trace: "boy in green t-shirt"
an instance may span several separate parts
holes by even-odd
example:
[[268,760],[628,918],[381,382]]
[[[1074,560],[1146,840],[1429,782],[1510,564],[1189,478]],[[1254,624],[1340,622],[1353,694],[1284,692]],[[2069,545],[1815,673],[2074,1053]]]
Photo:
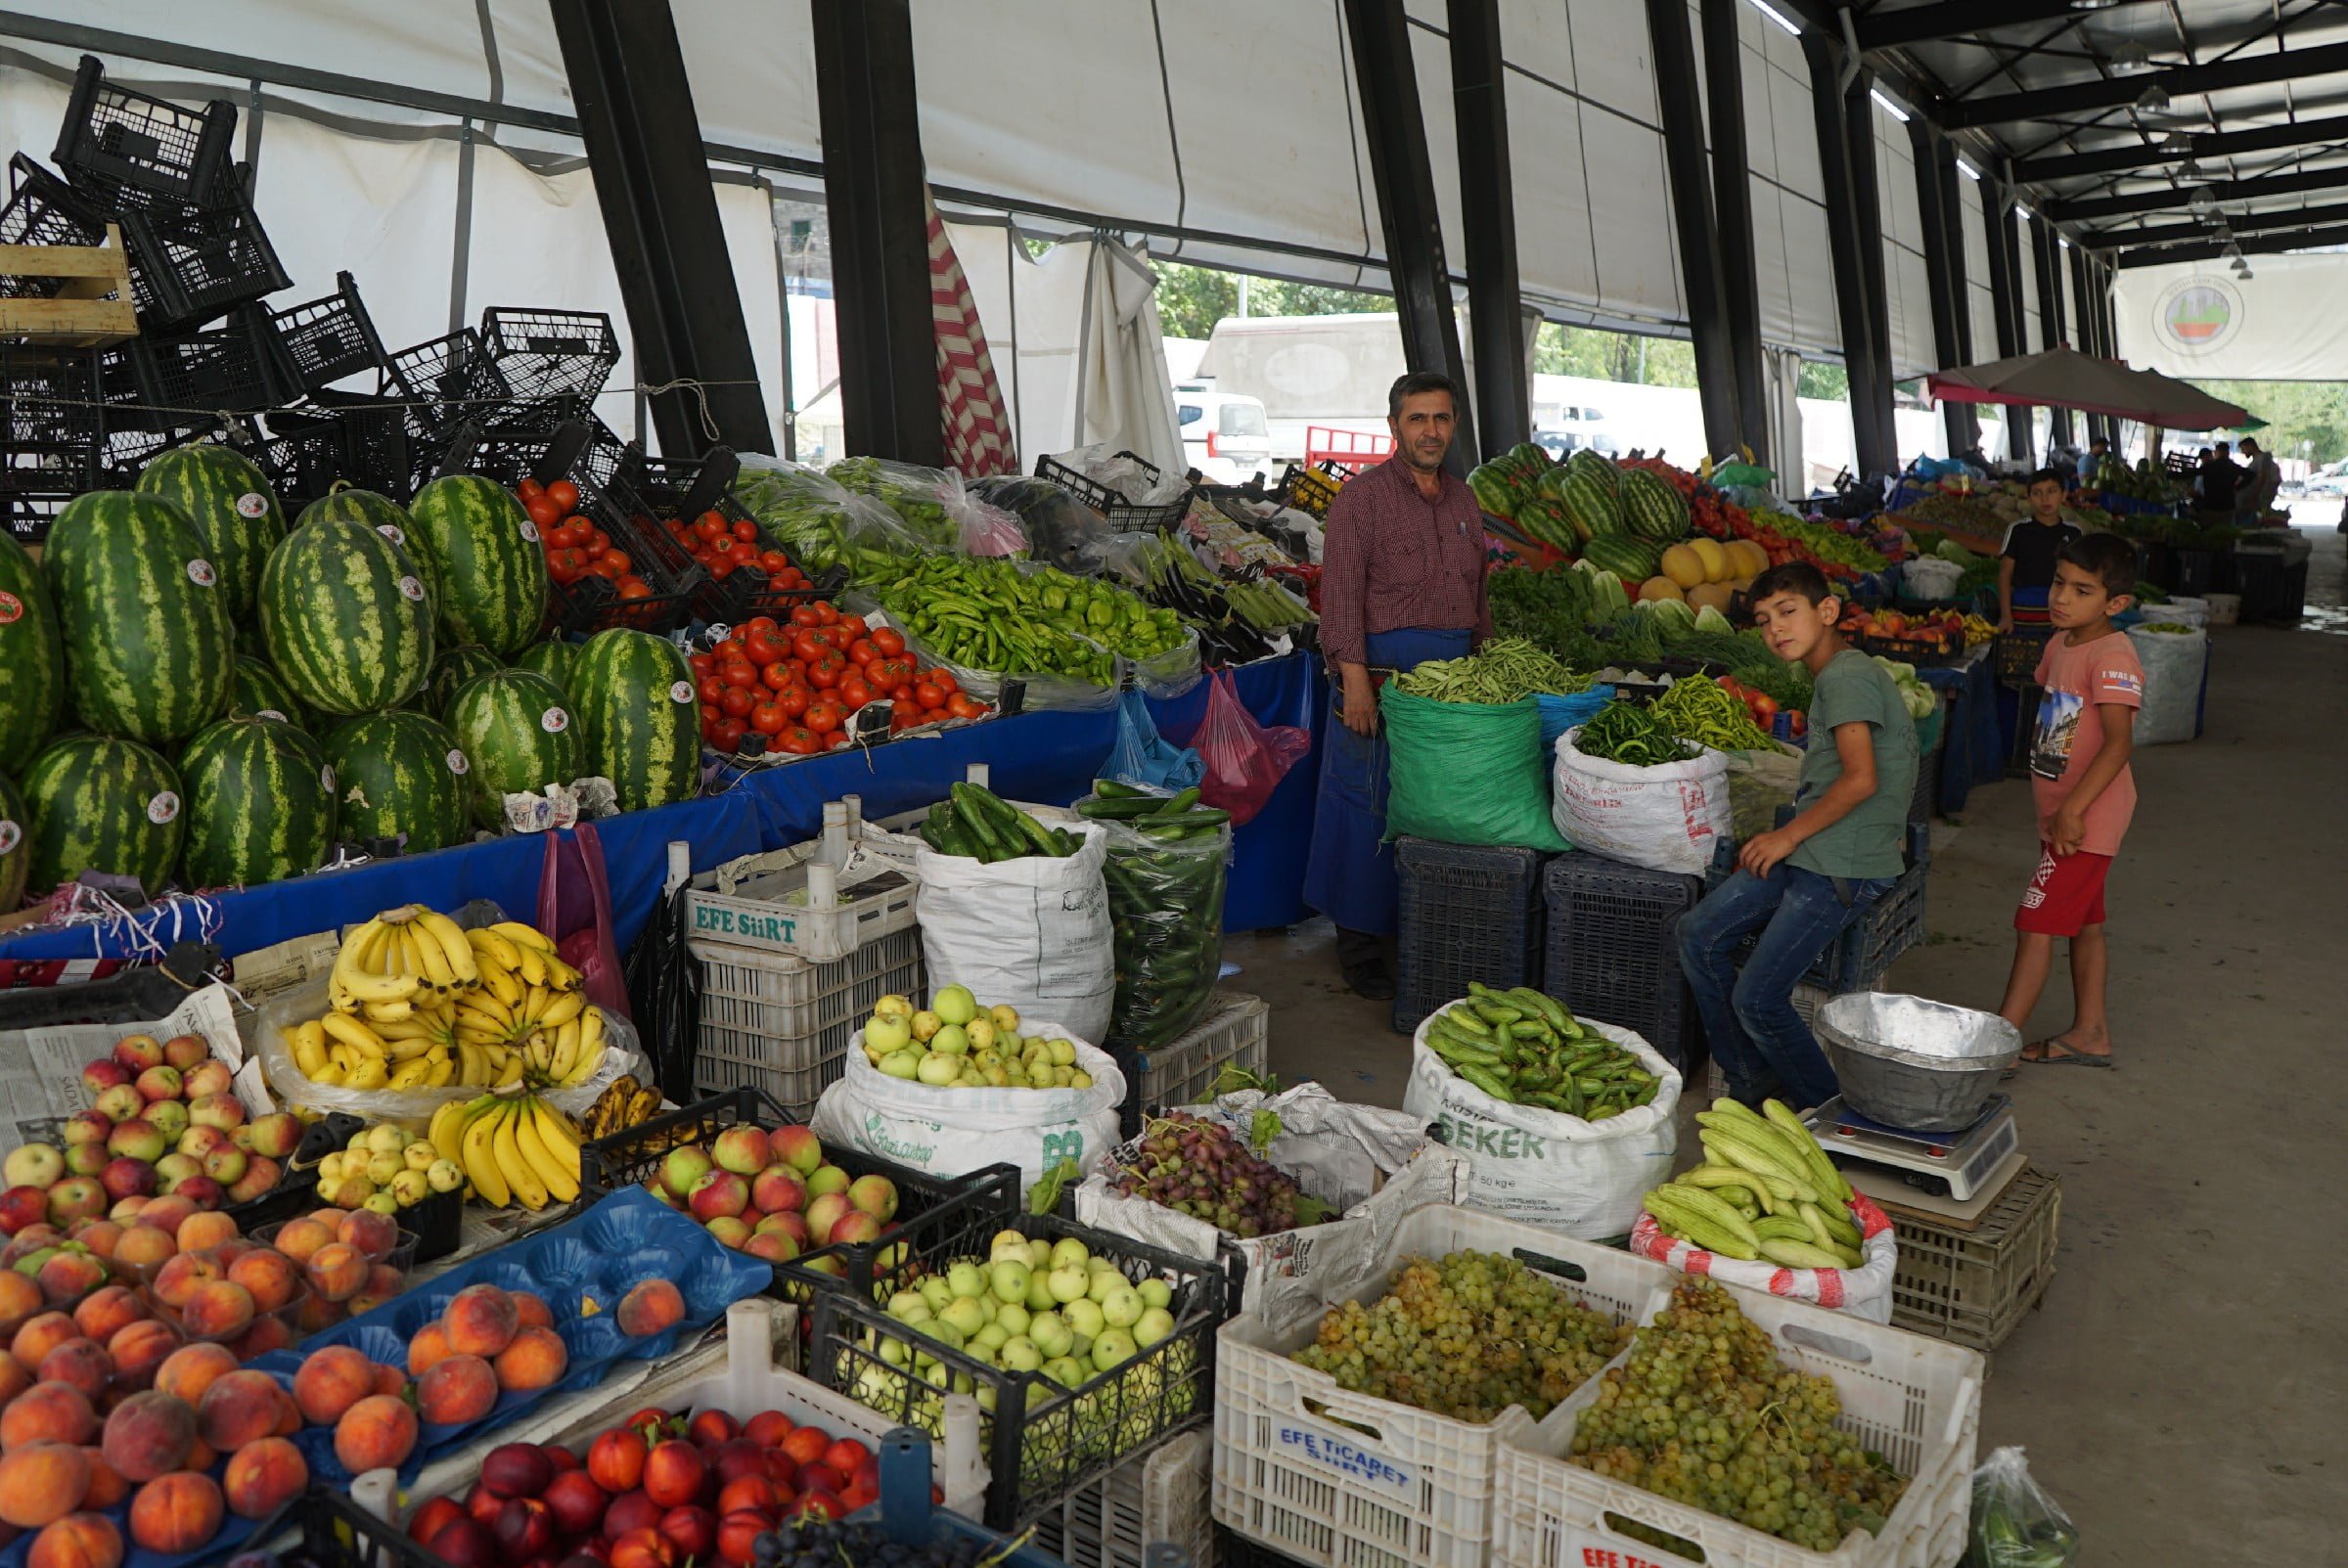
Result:
[[[1748,595],[1758,628],[1778,657],[1804,664],[1814,680],[1808,734],[1792,821],[1744,843],[1736,873],[1681,919],[1679,953],[1715,1059],[1721,1063],[1732,1097],[1753,1105],[1775,1094],[1805,1109],[1836,1094],[1836,1077],[1791,1000],[1793,986],[1851,920],[1889,890],[1904,869],[1905,827],[1919,760],[1915,729],[1895,683],[1871,657],[1848,647],[1835,627],[1841,606],[1816,566],[1790,561],[1759,575]],[[1739,973],[1734,957],[1744,938],[1758,930],[1758,943]]]

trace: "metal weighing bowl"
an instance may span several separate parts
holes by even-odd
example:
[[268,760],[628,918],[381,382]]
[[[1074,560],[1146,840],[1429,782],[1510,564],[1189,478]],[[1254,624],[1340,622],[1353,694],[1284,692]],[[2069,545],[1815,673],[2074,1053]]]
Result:
[[1855,992],[1831,999],[1819,1009],[1814,1030],[1837,1077],[1844,1100],[1862,1114],[1890,1127],[1925,1133],[1954,1133],[1970,1127],[1997,1087],[2001,1074],[2017,1060],[2022,1043],[2017,1028],[1997,1015],[1905,994]]

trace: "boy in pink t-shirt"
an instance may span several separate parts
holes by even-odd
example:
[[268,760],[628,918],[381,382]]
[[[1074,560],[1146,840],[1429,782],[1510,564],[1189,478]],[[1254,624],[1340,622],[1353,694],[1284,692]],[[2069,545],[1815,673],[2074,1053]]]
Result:
[[2144,673],[2131,642],[2109,619],[2127,608],[2135,578],[2135,552],[2128,542],[2108,534],[2087,536],[2060,549],[2047,605],[2054,630],[2032,681],[2043,689],[2030,754],[2031,781],[2040,827],[2042,856],[2013,918],[2018,942],[2000,1015],[2025,1029],[2051,972],[2054,938],[2069,937],[2075,1018],[2067,1031],[2024,1047],[2026,1063],[2110,1068],[2112,1052],[2105,1009],[2104,882],[2133,814],[2137,794],[2129,765],[2133,718],[2143,702]]

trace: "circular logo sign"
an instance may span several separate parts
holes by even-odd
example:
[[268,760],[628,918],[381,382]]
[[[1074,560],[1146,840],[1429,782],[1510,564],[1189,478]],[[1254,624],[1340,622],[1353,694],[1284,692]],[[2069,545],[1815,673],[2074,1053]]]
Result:
[[410,601],[421,602],[425,597],[425,588],[415,576],[402,576],[398,583],[399,592]]
[[455,775],[462,776],[468,773],[470,767],[469,760],[461,749],[451,749],[446,753],[445,761],[449,771]]
[[540,721],[542,730],[549,734],[561,734],[566,729],[570,720],[565,710],[558,706],[548,708],[542,713]]
[[2243,295],[2231,280],[2216,275],[2193,274],[2171,285],[2158,297],[2153,312],[2156,329],[2164,344],[2178,353],[2192,356],[2208,355],[2230,344],[2240,333],[2245,315]]
[[165,790],[153,795],[148,803],[146,813],[151,823],[158,826],[168,824],[176,818],[180,809],[180,801],[176,792]]
[[256,519],[264,515],[270,508],[267,498],[256,492],[247,492],[239,497],[234,505],[237,513],[246,519]]
[[23,613],[23,603],[15,594],[0,590],[0,625],[10,624],[20,619]]
[[199,558],[190,560],[186,567],[188,577],[200,587],[209,588],[215,585],[217,578],[216,570],[208,560]]
[[391,542],[404,548],[405,540],[404,532],[395,525],[386,523],[378,525],[377,531]]
[[695,692],[693,686],[685,681],[679,681],[672,684],[670,691],[672,701],[681,704],[689,704],[695,700]]
[[23,834],[22,829],[16,821],[8,819],[0,819],[0,855],[6,855],[15,849],[22,840]]
[[290,723],[288,716],[281,711],[271,708],[264,708],[256,712],[255,717],[267,720],[272,720],[283,723]]
[[520,525],[520,532],[525,541],[535,543],[539,541],[540,537],[539,531],[534,522],[525,518]]

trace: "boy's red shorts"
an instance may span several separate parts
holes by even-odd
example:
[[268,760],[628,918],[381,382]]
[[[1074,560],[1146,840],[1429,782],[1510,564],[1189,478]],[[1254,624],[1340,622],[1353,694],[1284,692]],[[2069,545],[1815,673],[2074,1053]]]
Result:
[[2013,922],[2018,931],[2068,937],[2076,935],[2086,925],[2105,922],[2104,887],[2112,856],[2080,852],[2057,857],[2052,847],[2042,843],[2042,858],[2021,898]]

